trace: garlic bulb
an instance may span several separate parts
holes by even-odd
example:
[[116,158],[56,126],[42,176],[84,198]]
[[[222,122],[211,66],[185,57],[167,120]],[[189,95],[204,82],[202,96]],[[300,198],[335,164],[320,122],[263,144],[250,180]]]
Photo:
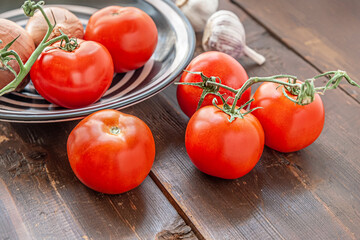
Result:
[[228,54],[237,59],[244,55],[246,55],[255,61],[259,66],[265,62],[265,57],[257,53],[246,45],[245,38],[245,31],[243,26],[238,17],[232,12],[224,10],[220,10],[215,13],[208,19],[204,32],[202,41],[202,45],[205,51],[210,51],[214,50],[223,52]]
[[[50,39],[54,38],[61,35],[59,28],[64,33],[70,38],[75,37],[73,38],[78,38],[82,39],[84,35],[84,29],[82,24],[78,18],[72,13],[68,10],[63,8],[57,7],[50,7],[44,9],[45,12],[51,23],[52,24],[56,23],[55,27],[49,38]],[[34,15],[34,16],[30,18],[26,26],[26,29],[33,39],[36,46],[41,42],[45,35],[48,29],[48,26],[45,19],[39,10]]]
[[189,20],[193,27],[196,32],[200,32],[203,31],[207,20],[217,9],[219,4],[219,0],[176,0],[175,3],[181,10]]

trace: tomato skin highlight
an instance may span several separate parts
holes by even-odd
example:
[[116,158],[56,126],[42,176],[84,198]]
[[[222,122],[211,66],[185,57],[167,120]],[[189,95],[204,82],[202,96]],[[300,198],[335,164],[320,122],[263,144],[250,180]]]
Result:
[[70,164],[72,169],[75,174],[83,184],[96,191],[108,194],[119,194],[130,190],[140,185],[149,173],[155,158],[155,144],[153,136],[148,126],[141,120],[134,116],[119,112],[115,110],[103,110],[92,114],[81,121],[72,131],[69,136],[67,143],[67,151]]
[[[302,106],[294,103],[287,99],[282,92],[283,86],[281,86],[277,90],[278,84],[272,83],[263,83],[256,91],[253,97],[255,99],[251,104],[251,108],[262,107],[263,109],[254,110],[253,115],[257,117],[263,127],[265,134],[265,145],[280,152],[292,152],[300,150],[312,144],[320,135],[324,125],[325,117],[324,107],[321,99],[319,95],[315,93],[315,100],[310,104]],[[295,99],[297,97],[286,91],[288,95]]]
[[[235,89],[239,89],[248,80],[248,76],[245,70],[238,61],[237,61],[232,57],[222,52],[210,51],[201,54],[192,60],[185,70],[192,72],[203,72],[204,76],[210,77],[212,76],[221,78],[221,83]],[[195,112],[202,93],[202,89],[196,86],[178,85],[177,90],[177,99],[181,109],[190,118]],[[202,80],[199,75],[184,72],[181,77],[180,82],[201,82]],[[250,88],[245,91],[241,98],[237,103],[237,106],[240,106],[247,102],[250,98],[251,92]],[[205,97],[202,106],[212,105],[212,101],[215,96],[210,94]],[[224,98],[236,96],[235,94],[220,87],[219,94],[225,94]],[[218,103],[222,102],[220,98],[216,96]],[[228,104],[232,104],[232,100],[229,100]]]
[[[72,52],[68,52],[58,48],[53,48],[49,50],[45,50],[39,57],[31,68],[30,75],[34,86],[41,96],[50,102],[66,108],[77,108],[84,107],[98,101],[110,86],[113,78],[114,71],[111,56],[105,47],[93,41],[85,41],[78,39],[79,47]],[[53,47],[59,47],[59,42],[51,46]]]
[[109,6],[96,12],[90,17],[85,33],[84,40],[92,40],[101,43],[108,49],[112,56],[114,62],[115,72],[125,72],[142,67],[150,58],[155,50],[158,39],[158,34],[156,26],[152,18],[143,11],[134,7]]
[[264,146],[264,133],[260,122],[250,113],[244,116],[244,119],[238,118],[230,123],[229,116],[222,111],[211,105],[212,106],[206,106],[198,110],[190,119],[186,130],[185,141],[186,150],[191,160],[199,170],[209,175],[226,179],[235,179],[243,176],[252,170],[260,159]]

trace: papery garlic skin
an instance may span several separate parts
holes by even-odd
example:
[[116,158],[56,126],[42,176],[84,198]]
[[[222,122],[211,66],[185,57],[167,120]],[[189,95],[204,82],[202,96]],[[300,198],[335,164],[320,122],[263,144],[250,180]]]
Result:
[[202,41],[202,45],[205,51],[214,51],[214,50],[223,52],[237,59],[238,59],[244,55],[247,55],[260,65],[265,62],[265,57],[257,53],[246,45],[245,29],[237,16],[232,12],[224,10],[220,10],[215,13],[208,19],[204,32]]
[[219,4],[219,0],[176,0],[175,3],[181,10],[189,20],[193,27],[195,32],[202,32],[204,29],[207,21],[210,16],[214,13],[215,13],[217,9]]

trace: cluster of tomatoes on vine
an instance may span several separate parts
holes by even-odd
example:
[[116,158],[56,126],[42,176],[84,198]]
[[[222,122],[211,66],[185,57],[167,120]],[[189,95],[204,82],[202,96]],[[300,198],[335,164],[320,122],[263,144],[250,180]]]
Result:
[[[324,73],[301,82],[295,76],[287,75],[280,75],[268,77],[257,77],[249,78],[246,72],[239,62],[228,55],[218,52],[205,52],[194,59],[185,70],[181,78],[177,91],[177,99],[182,110],[190,119],[186,129],[185,142],[187,152],[194,165],[203,172],[213,176],[228,179],[235,179],[243,176],[253,169],[261,157],[264,145],[283,153],[298,151],[312,144],[319,136],[324,126],[325,113],[323,104],[319,95],[330,89],[335,89],[343,78],[350,84],[359,87],[346,73],[340,70]],[[330,77],[328,83],[322,87],[315,87],[314,81],[321,77]],[[251,98],[251,84],[262,83]]]

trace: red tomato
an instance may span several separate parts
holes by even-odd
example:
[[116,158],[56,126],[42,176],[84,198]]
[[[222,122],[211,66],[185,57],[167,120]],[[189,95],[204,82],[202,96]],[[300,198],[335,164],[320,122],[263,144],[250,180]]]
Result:
[[[31,68],[30,74],[33,84],[40,95],[50,102],[68,108],[77,108],[87,106],[99,100],[109,87],[112,81],[114,71],[111,56],[105,47],[93,41],[88,41],[78,40],[79,47],[71,52],[66,51],[58,48],[53,48],[49,50],[45,50],[39,57]],[[59,46],[59,42],[52,46]]]
[[[263,83],[256,91],[254,95],[254,100],[251,105],[252,108],[259,107],[263,107],[263,109],[255,110],[253,113],[258,119],[263,127],[265,134],[265,145],[280,152],[292,152],[297,151],[306,147],[315,141],[319,137],[324,125],[324,107],[321,98],[317,93],[315,96],[315,100],[310,104],[303,106],[293,103],[283,95],[282,91],[283,87],[276,88],[280,85],[273,83]],[[297,97],[287,91],[285,92],[294,99]]]
[[222,111],[213,106],[207,106],[198,110],[190,119],[186,130],[185,143],[187,152],[191,160],[200,171],[210,175],[226,179],[233,179],[241,177],[251,171],[259,160],[263,151],[264,145],[264,133],[260,122],[250,113],[244,116],[244,119],[238,118],[229,123],[229,116]]
[[[204,76],[210,77],[212,76],[221,78],[221,83],[235,89],[241,88],[241,87],[248,79],[248,75],[240,63],[230,56],[224,53],[212,51],[201,54],[192,60],[185,70],[195,72],[203,72]],[[183,112],[190,117],[195,113],[202,93],[202,89],[195,86],[183,85],[179,85],[177,89],[177,100]],[[179,82],[201,82],[202,80],[199,75],[184,72]],[[250,88],[245,91],[241,98],[237,103],[238,107],[245,103],[250,99],[251,90]],[[214,95],[210,94],[206,96],[202,106],[211,105]],[[236,96],[235,94],[227,90],[221,88],[219,93],[224,94],[224,98]],[[221,103],[220,98],[216,97],[219,103]],[[232,104],[233,100],[227,103]]]
[[85,33],[84,39],[91,40],[101,43],[108,49],[112,56],[116,72],[125,72],[142,67],[150,58],[155,50],[157,44],[158,36],[157,29],[155,24],[151,17],[141,10],[134,7],[109,6],[98,11],[90,17]]
[[113,110],[103,110],[92,114],[81,121],[72,131],[69,136],[67,143],[67,150],[69,161],[74,172],[81,182],[92,189],[103,193],[112,194],[119,194],[130,190],[140,185],[149,173],[153,163],[155,155],[155,145],[153,136],[149,128],[143,121],[136,117]]

